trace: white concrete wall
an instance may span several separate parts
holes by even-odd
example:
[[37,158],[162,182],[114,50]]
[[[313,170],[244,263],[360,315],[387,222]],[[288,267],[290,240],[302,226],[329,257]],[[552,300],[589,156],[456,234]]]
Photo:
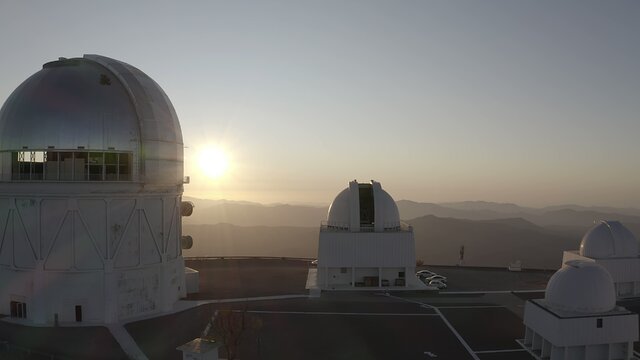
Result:
[[319,239],[318,267],[415,267],[415,244],[413,233],[408,231],[396,232],[353,232],[321,231]]
[[179,194],[123,194],[97,196],[68,195],[40,197],[28,196],[0,196],[0,292],[0,312],[8,314],[11,296],[24,296],[27,300],[27,317],[37,323],[51,323],[56,312],[60,321],[75,320],[75,305],[82,305],[83,322],[112,322],[140,315],[170,310],[176,300],[186,295],[183,260],[180,247],[181,223]]
[[187,294],[198,293],[199,291],[199,272],[196,270],[191,268],[185,267],[185,282],[186,290]]
[[353,269],[350,267],[345,267],[346,271],[344,274],[340,268],[326,268],[319,269],[318,274],[323,274],[320,277],[319,285],[323,286],[325,283],[330,286],[334,285],[345,286],[351,286],[352,278],[352,273]]
[[612,276],[616,290],[617,298],[634,297],[640,296],[640,258],[637,257],[633,258],[598,259],[596,259],[582,256],[576,251],[565,251],[563,254],[563,264],[570,260],[580,260],[591,261],[603,266]]
[[[532,330],[555,345],[565,347],[592,344],[607,344],[632,342],[638,340],[638,314],[631,314],[613,315],[609,313],[581,317],[561,318],[531,301],[527,301],[525,305],[524,324]],[[596,328],[597,319],[602,319],[603,324],[602,328]]]

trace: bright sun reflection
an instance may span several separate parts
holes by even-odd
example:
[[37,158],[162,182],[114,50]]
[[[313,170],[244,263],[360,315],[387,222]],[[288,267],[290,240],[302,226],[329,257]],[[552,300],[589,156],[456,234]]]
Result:
[[208,177],[212,179],[217,179],[221,177],[225,174],[228,169],[229,165],[228,157],[223,150],[213,147],[208,147],[203,149],[200,153],[199,157],[199,161],[200,171]]

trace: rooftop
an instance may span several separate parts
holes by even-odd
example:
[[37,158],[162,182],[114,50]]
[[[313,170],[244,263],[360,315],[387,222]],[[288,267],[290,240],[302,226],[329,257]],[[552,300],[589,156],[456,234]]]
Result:
[[[304,359],[353,358],[382,359],[396,358],[409,359],[446,359],[515,360],[534,359],[515,342],[524,337],[523,314],[525,300],[543,298],[546,283],[553,272],[549,271],[510,272],[505,269],[422,266],[448,277],[449,287],[446,291],[386,292],[382,290],[363,292],[323,292],[321,298],[309,298],[304,287],[311,260],[240,258],[186,260],[186,266],[200,271],[200,293],[181,303],[185,310],[168,315],[131,322],[124,327],[149,359],[182,359],[181,352],[175,349],[199,337],[215,310],[228,309],[243,311],[260,319],[262,327],[248,335],[240,345],[241,359]],[[107,358],[123,358],[123,354],[106,328],[31,328],[0,321],[0,339],[10,339],[11,343],[55,355],[93,356],[96,348]],[[627,301],[622,305],[634,312],[640,312],[640,301]],[[74,355],[66,352],[73,347]]]

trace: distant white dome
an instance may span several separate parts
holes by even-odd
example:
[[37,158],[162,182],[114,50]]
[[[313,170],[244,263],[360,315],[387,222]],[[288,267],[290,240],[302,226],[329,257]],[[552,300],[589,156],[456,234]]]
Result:
[[400,228],[400,219],[397,206],[393,198],[385,191],[381,188],[380,183],[373,181],[369,183],[359,183],[356,181],[349,182],[349,187],[340,192],[336,197],[329,208],[327,222],[329,226],[354,230],[358,230],[362,227],[371,227],[378,231]]
[[580,260],[567,261],[566,266],[556,272],[549,281],[546,288],[545,300],[550,307],[558,310],[583,313],[597,313],[606,312],[614,309],[616,305],[616,298],[613,280],[611,276],[607,270],[601,266],[593,262]]
[[593,227],[586,233],[582,239],[580,247],[580,255],[587,257],[599,259],[608,258],[638,257],[639,249],[637,239],[624,225],[617,221],[602,221]]

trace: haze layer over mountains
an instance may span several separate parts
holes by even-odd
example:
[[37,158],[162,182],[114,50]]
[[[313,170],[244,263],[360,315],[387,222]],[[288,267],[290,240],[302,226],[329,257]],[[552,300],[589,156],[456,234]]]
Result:
[[[485,202],[465,202],[434,204],[401,200],[397,202],[401,219],[414,227],[416,242],[416,256],[427,264],[436,265],[454,265],[458,263],[460,247],[465,246],[464,266],[479,266],[506,267],[510,262],[521,260],[524,268],[553,269],[560,267],[563,250],[577,249],[584,233],[598,220],[620,220],[638,236],[640,232],[640,209],[565,205],[542,208],[529,208],[516,205]],[[262,256],[315,258],[317,253],[318,232],[321,221],[325,220],[328,207],[320,207],[282,204],[268,205],[246,202],[185,198],[196,205],[193,215],[183,219],[183,233],[194,237],[193,249],[183,251],[185,256]]]

